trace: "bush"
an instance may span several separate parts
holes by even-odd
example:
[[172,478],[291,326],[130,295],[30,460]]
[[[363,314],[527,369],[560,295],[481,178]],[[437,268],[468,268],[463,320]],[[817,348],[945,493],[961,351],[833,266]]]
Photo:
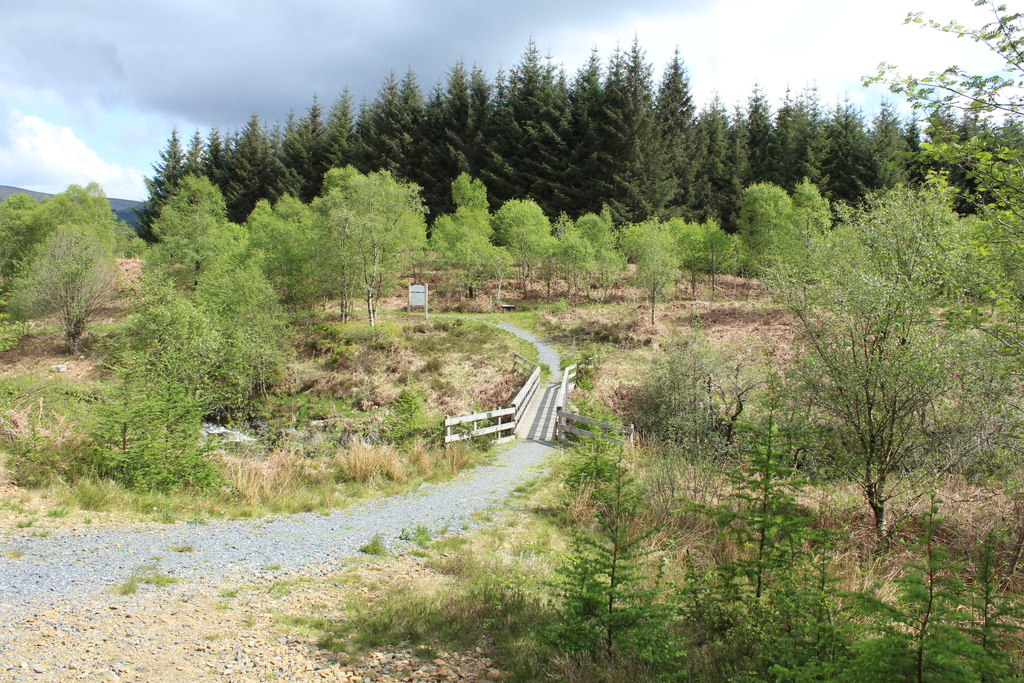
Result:
[[434,436],[438,433],[438,420],[433,418],[427,411],[426,400],[422,392],[418,390],[403,389],[392,405],[392,412],[385,422],[385,433],[389,442],[396,445],[405,445],[416,439]]
[[193,488],[202,489],[211,488],[221,482],[220,470],[216,462],[208,457],[199,443],[202,414],[201,404],[187,388],[171,380],[161,380],[150,375],[130,376],[98,409],[98,427],[94,436],[97,446],[97,468],[100,475],[112,478],[133,489],[147,491],[168,491]]

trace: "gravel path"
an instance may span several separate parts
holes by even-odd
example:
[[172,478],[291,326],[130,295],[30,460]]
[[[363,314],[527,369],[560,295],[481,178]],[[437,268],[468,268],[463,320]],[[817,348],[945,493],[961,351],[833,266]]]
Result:
[[[205,524],[178,524],[139,529],[79,529],[57,532],[46,538],[32,537],[28,531],[13,530],[0,538],[5,555],[0,555],[0,616],[0,628],[14,621],[16,612],[107,594],[111,587],[122,582],[141,566],[156,565],[158,572],[183,579],[183,585],[196,582],[217,586],[225,581],[273,578],[276,574],[293,575],[327,566],[336,568],[379,534],[387,546],[397,541],[403,532],[423,525],[433,537],[475,527],[480,513],[503,502],[518,486],[543,471],[547,456],[555,449],[548,443],[521,439],[500,452],[494,463],[464,472],[450,482],[422,486],[408,494],[366,502],[326,515],[311,513],[261,520],[216,521]],[[536,345],[542,361],[557,373],[561,364],[558,354],[540,339],[506,323],[491,323]],[[173,552],[171,548],[191,546],[192,552]]]

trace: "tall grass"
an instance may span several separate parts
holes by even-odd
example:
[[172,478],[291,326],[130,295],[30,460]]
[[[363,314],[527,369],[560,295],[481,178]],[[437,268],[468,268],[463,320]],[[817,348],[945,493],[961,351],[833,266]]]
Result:
[[296,448],[277,448],[262,458],[221,455],[220,460],[224,484],[220,489],[200,492],[143,493],[130,491],[117,482],[85,475],[69,482],[54,482],[45,493],[58,504],[85,511],[134,514],[167,522],[204,516],[223,517],[249,517],[272,513],[288,513],[329,510],[368,496],[393,493],[417,482],[448,478],[480,460],[480,454],[464,444],[455,444],[446,448],[415,442],[403,450],[390,446],[359,443],[313,455]]

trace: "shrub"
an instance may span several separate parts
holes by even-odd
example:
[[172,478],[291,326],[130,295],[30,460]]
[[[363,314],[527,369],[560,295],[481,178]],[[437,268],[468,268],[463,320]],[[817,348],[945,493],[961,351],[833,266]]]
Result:
[[108,476],[134,489],[149,491],[166,491],[191,488],[211,488],[220,482],[220,471],[215,461],[208,458],[199,442],[202,412],[200,403],[189,390],[177,383],[145,375],[131,376],[98,407],[98,426],[94,437],[97,444],[97,468],[101,476]]

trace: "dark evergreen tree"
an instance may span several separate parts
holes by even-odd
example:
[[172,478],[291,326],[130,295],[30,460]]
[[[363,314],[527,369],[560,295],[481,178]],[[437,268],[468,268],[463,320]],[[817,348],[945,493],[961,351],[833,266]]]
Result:
[[[479,126],[485,115],[474,96],[472,75],[462,62],[457,62],[449,71],[445,87],[437,85],[425,108],[421,131],[424,147],[424,161],[420,179],[424,198],[430,210],[431,218],[440,214],[452,213],[455,209],[449,193],[452,181],[461,173],[474,174],[479,170],[473,164],[478,158],[474,147],[481,142]],[[486,95],[482,106],[486,109],[487,99]]]
[[568,89],[564,75],[549,58],[543,58],[531,40],[519,64],[504,78],[499,74],[496,85],[495,105],[488,127],[488,147],[487,160],[481,174],[490,191],[492,204],[499,205],[512,198],[532,198],[549,214],[557,212],[565,203],[564,174],[567,167],[567,150],[563,136],[568,115]]
[[771,156],[773,173],[771,182],[791,192],[805,178],[816,183],[820,180],[819,164],[823,146],[821,114],[819,109],[815,92],[810,89],[794,101],[788,92],[776,116]]
[[747,159],[747,173],[744,184],[748,185],[771,181],[774,176],[774,162],[773,153],[775,145],[773,138],[774,133],[770,107],[764,94],[757,85],[748,101],[745,118],[745,128]]
[[893,105],[885,101],[873,121],[870,136],[871,149],[876,160],[878,173],[875,183],[875,189],[888,189],[898,184],[907,182],[909,178],[906,167],[910,150],[900,122]]
[[293,174],[298,186],[298,197],[307,203],[320,194],[324,175],[330,166],[328,143],[328,131],[322,108],[315,96],[313,102],[302,119],[296,123],[291,115],[285,131],[282,153],[284,166]]
[[212,127],[208,135],[202,159],[202,170],[205,175],[224,192],[225,183],[228,169],[228,158],[230,151],[229,142],[224,140],[218,128]]
[[694,214],[692,195],[695,167],[694,151],[695,139],[695,112],[688,79],[678,48],[665,70],[658,92],[656,107],[658,126],[668,177],[668,194],[664,215],[692,218]]
[[599,214],[603,205],[609,185],[602,161],[602,142],[599,130],[603,108],[603,91],[601,61],[595,49],[585,66],[578,71],[571,85],[569,93],[569,114],[564,138],[568,149],[566,196],[570,206],[568,213],[577,216],[589,213]]
[[848,100],[837,105],[831,118],[825,125],[825,153],[822,165],[824,188],[827,197],[832,201],[858,202],[868,191],[878,186],[878,166],[860,112]]
[[174,128],[165,149],[160,152],[160,161],[153,165],[154,175],[145,179],[148,195],[147,202],[139,212],[140,221],[139,230],[140,236],[148,241],[154,241],[155,237],[152,231],[152,224],[158,218],[163,207],[169,199],[176,191],[181,180],[186,174],[186,155],[182,147],[178,131]]
[[388,76],[374,101],[362,107],[355,126],[351,152],[352,158],[357,168],[363,172],[386,170],[403,180],[418,181],[420,164],[417,152],[420,121],[423,113],[423,98],[414,73],[410,70],[400,83],[393,72]]
[[346,88],[332,106],[328,116],[325,145],[325,162],[328,168],[342,168],[351,163],[351,140],[354,119],[350,94]]
[[742,190],[742,136],[732,130],[729,117],[720,100],[716,96],[711,104],[700,113],[695,130],[695,176],[691,201],[699,220],[715,219],[725,229],[734,230],[739,198]]
[[183,175],[203,175],[204,171],[202,162],[204,153],[205,144],[199,130],[195,130],[190,140],[189,146],[185,154],[183,169]]
[[258,115],[254,113],[241,133],[233,137],[224,186],[224,192],[228,207],[228,217],[232,222],[243,223],[258,201],[264,199],[274,202],[286,192],[287,172],[274,150],[276,143],[262,125]]
[[668,167],[659,136],[652,80],[652,69],[635,38],[628,52],[617,50],[611,60],[604,87],[601,135],[604,146],[602,160],[605,172],[611,184],[606,199],[616,223],[635,223],[660,214],[671,195]]

